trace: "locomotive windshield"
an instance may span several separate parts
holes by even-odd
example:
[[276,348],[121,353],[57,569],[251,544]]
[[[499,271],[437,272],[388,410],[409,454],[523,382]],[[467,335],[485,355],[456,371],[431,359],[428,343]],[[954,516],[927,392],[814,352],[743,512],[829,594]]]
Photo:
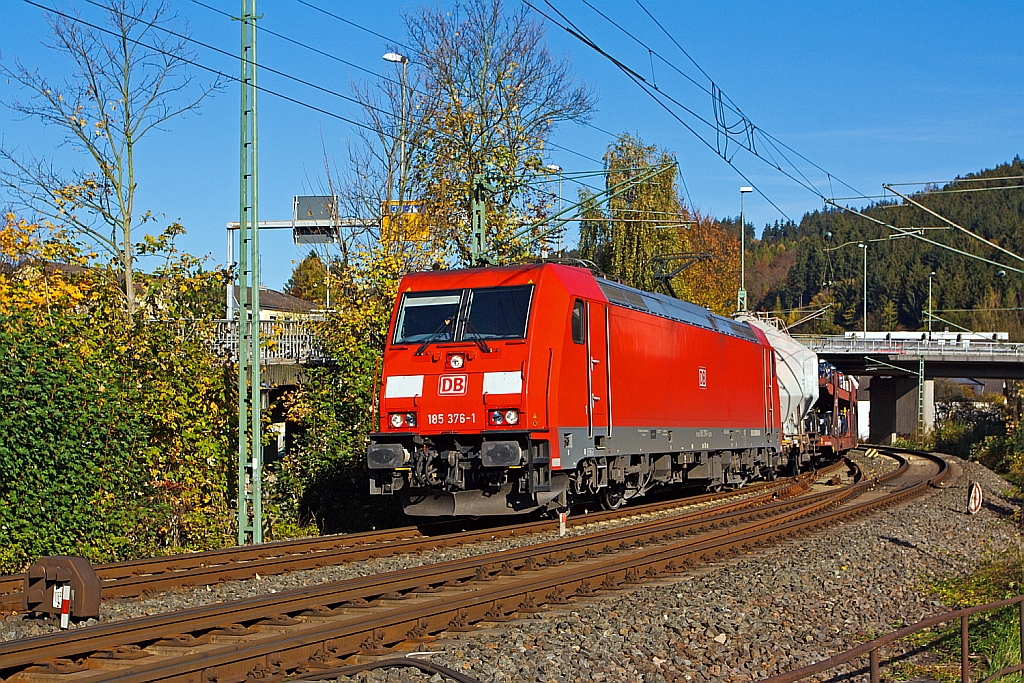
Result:
[[394,339],[395,344],[432,342],[475,341],[525,338],[533,285],[448,291],[405,293],[399,310]]
[[408,293],[404,295],[395,335],[395,343],[407,343],[422,342],[431,338],[435,341],[450,341],[454,339],[456,316],[460,306],[461,292],[436,292]]
[[526,327],[532,291],[532,286],[519,286],[488,289],[472,290],[469,302],[469,312],[462,337],[467,340],[507,339],[524,338],[526,334]]

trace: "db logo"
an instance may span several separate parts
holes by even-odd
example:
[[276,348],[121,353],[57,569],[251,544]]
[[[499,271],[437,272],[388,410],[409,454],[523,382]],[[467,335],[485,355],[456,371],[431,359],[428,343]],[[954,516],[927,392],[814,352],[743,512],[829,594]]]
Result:
[[700,366],[698,370],[698,374],[699,388],[703,389],[707,389],[707,372],[706,367]]
[[468,375],[463,374],[461,375],[443,375],[439,377],[438,395],[466,395],[468,380]]

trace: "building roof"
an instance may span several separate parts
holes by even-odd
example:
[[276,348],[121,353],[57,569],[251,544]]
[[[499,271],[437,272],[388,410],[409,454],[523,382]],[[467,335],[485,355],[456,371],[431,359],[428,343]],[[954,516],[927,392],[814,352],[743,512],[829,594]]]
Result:
[[[260,287],[260,309],[294,313],[309,313],[319,308],[318,304],[282,292],[264,287]],[[233,289],[233,297],[237,302],[240,290],[236,284]]]

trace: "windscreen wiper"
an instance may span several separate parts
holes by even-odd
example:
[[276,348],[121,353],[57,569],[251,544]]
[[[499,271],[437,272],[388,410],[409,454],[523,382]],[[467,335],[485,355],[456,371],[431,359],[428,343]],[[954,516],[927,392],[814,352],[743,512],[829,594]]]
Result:
[[[486,354],[491,352],[491,350],[484,340],[481,338],[477,337],[474,341],[479,348],[480,348],[481,352]],[[473,334],[478,334],[473,327],[467,318],[465,323],[466,331],[470,332]]]
[[418,356],[422,355],[429,345],[435,341],[449,326],[451,323],[452,318],[449,317],[445,319],[443,323],[430,335],[422,343],[414,354],[414,356]]

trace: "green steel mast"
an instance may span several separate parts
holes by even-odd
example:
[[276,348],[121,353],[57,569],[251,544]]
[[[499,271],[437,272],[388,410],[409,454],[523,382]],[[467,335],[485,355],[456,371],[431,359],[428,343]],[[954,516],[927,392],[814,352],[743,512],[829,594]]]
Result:
[[262,543],[262,507],[261,378],[259,282],[258,191],[256,49],[256,0],[242,0],[241,25],[241,80],[240,194],[239,249],[238,279],[239,285],[238,414],[238,544]]

